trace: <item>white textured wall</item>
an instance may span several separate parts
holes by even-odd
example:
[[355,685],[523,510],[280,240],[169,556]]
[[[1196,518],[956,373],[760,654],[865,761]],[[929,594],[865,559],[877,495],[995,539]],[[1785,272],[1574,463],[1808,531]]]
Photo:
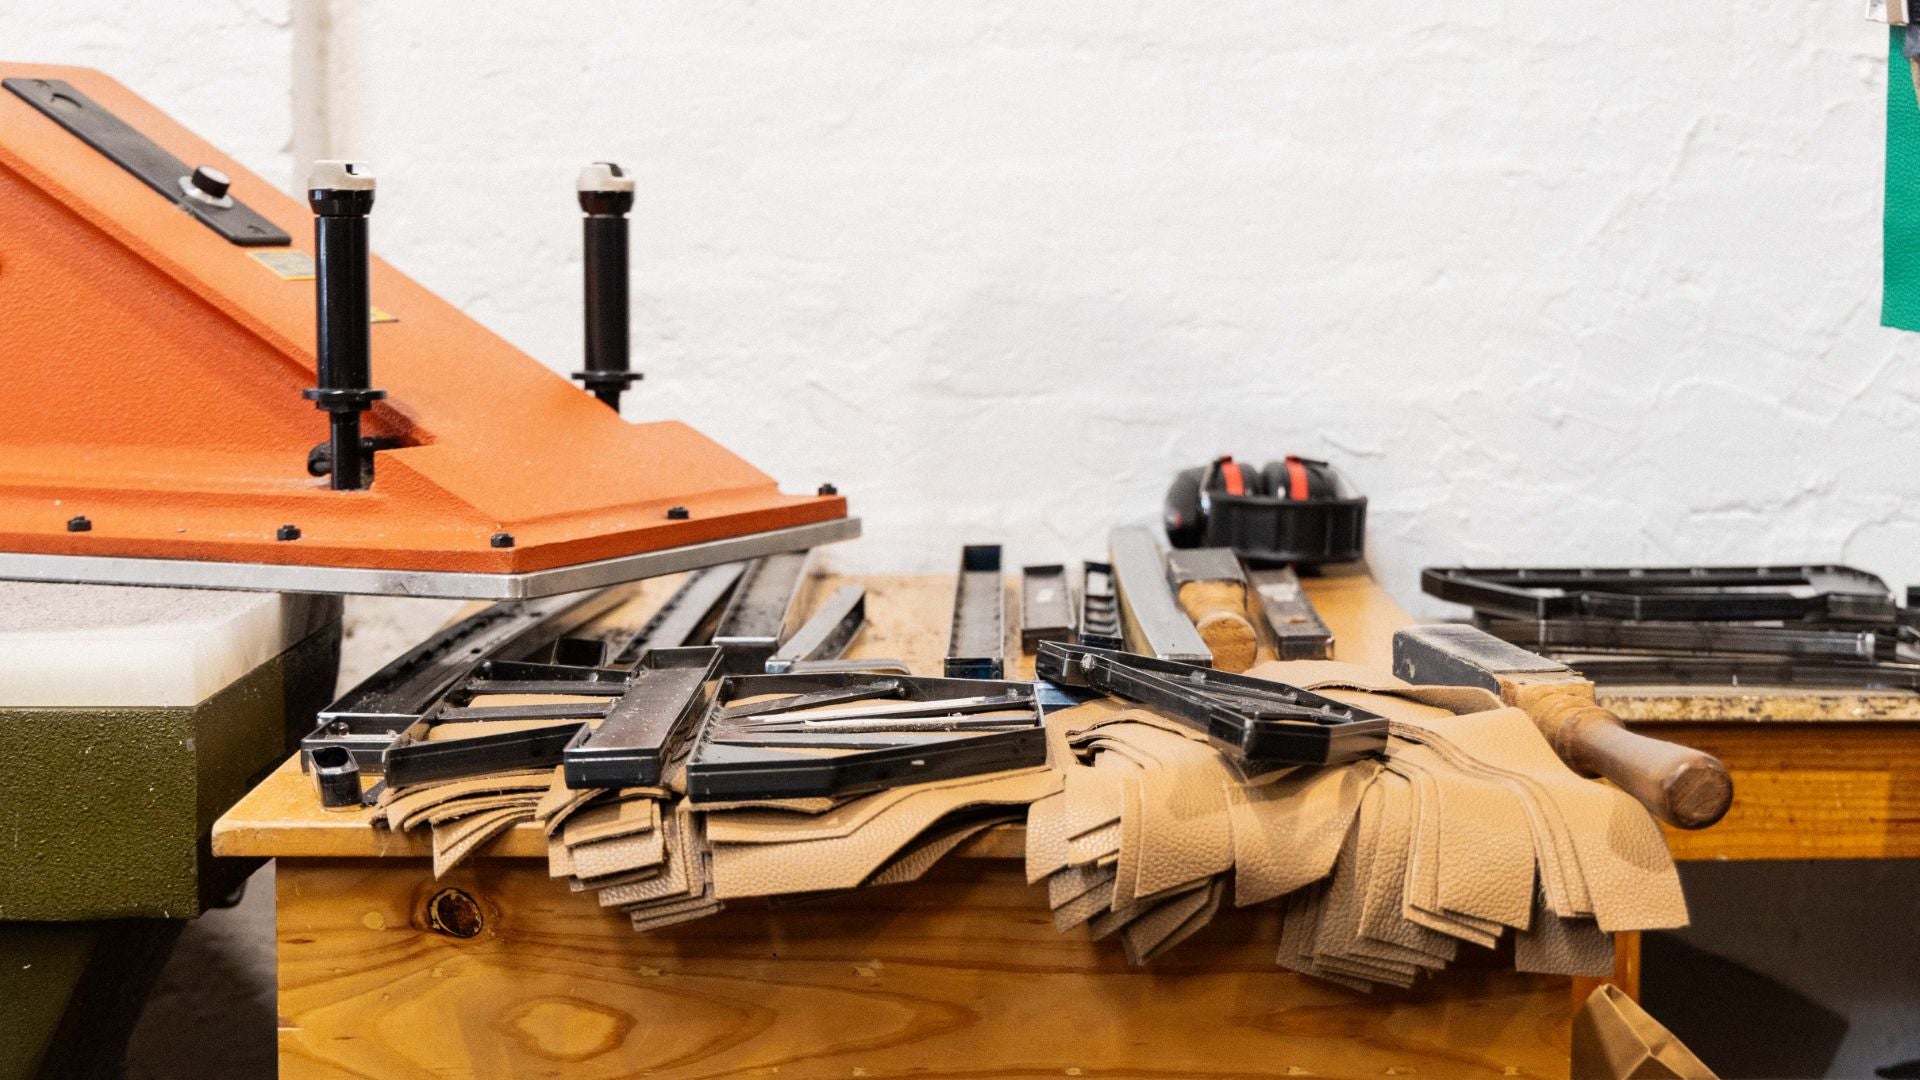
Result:
[[629,414],[685,416],[798,488],[830,477],[852,496],[869,538],[843,554],[860,565],[946,568],[958,541],[1004,537],[1020,559],[1094,554],[1111,519],[1152,512],[1171,468],[1227,449],[1259,458],[1295,449],[1334,457],[1374,499],[1373,560],[1404,600],[1421,564],[1856,559],[1901,580],[1920,580],[1913,423],[1920,380],[1876,319],[1883,34],[1847,3],[1757,5],[1731,20],[1722,6],[1511,4],[1003,4],[948,1],[918,5],[621,5],[529,23],[514,4],[419,3],[335,14],[333,142],[384,172],[379,244],[390,256],[559,369],[578,366],[576,223],[566,183],[577,162],[608,155],[638,169],[636,353],[650,379]]
[[1920,582],[1920,480],[1910,473],[1919,382],[1897,334],[1876,328],[1883,34],[1848,3],[1755,5],[1732,20],[1721,5],[1516,3],[1195,5],[1190,3],[621,4],[530,10],[519,3],[266,1],[158,14],[125,2],[90,0],[52,18],[16,4],[0,15],[0,49],[108,67],[273,177],[293,175],[292,154],[326,151],[369,159],[383,177],[375,243],[390,258],[561,371],[579,366],[576,166],[602,156],[637,170],[635,354],[648,376],[628,415],[687,418],[800,490],[830,478],[852,497],[869,536],[838,556],[855,567],[946,568],[959,541],[1004,538],[1019,561],[1093,555],[1110,520],[1153,513],[1171,469],[1225,450],[1260,459],[1294,450],[1333,457],[1374,500],[1372,559],[1404,601],[1426,563],[1847,560]]
[[0,58],[13,61],[70,64],[100,68],[169,112],[269,180],[290,184],[303,169],[295,166],[295,125],[291,99],[295,75],[295,9],[302,0],[216,0],[206,3],[144,3],[133,0],[0,0]]

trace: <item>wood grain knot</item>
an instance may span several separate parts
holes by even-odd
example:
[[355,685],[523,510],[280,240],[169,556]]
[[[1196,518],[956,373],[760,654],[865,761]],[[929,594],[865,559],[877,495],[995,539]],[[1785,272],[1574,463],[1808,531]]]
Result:
[[427,921],[430,928],[439,933],[456,938],[474,938],[484,929],[484,919],[479,903],[462,889],[448,888],[435,893],[426,904]]

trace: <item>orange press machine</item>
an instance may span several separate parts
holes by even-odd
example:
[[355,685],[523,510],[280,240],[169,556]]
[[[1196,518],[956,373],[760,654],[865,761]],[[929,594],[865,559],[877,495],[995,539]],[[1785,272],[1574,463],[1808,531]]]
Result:
[[368,252],[375,179],[360,165],[318,162],[302,207],[104,75],[81,68],[0,64],[0,427],[0,579],[503,600],[535,598],[833,542],[859,533],[831,485],[812,495],[783,495],[770,477],[681,422],[624,423],[616,409],[627,383],[626,239],[633,184],[616,166],[589,166],[578,185],[586,220],[587,368],[572,385]]

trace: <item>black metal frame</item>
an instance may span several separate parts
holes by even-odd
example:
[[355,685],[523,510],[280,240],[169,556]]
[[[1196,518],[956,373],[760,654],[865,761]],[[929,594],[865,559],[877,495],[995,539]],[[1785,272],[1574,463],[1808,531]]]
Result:
[[1425,592],[1473,607],[1476,624],[1494,636],[1551,657],[1599,683],[1840,688],[1920,688],[1914,643],[1920,639],[1920,613],[1900,606],[1879,577],[1844,565],[1737,567],[1484,569],[1472,568],[1428,569],[1421,576]]
[[1005,593],[1001,575],[1002,551],[1000,544],[963,546],[953,604],[949,645],[944,663],[944,674],[949,678],[1000,679],[1005,671]]
[[[347,751],[358,770],[396,787],[515,769],[572,764],[569,780],[577,786],[639,786],[658,782],[661,764],[686,737],[701,713],[696,693],[713,675],[721,654],[713,646],[667,647],[664,642],[707,636],[721,605],[742,575],[742,563],[696,572],[639,627],[604,617],[635,596],[636,586],[621,586],[588,594],[492,605],[440,631],[369,677],[319,714],[318,727],[302,740],[302,768],[311,770],[315,753]],[[436,725],[490,720],[554,721],[522,730],[443,740],[426,737]],[[594,701],[505,706],[473,706],[474,698],[505,693],[598,698]],[[585,724],[601,719],[606,733],[589,741]]]
[[1036,673],[1042,678],[1068,687],[1085,687],[1136,702],[1195,727],[1215,745],[1242,762],[1322,765],[1344,762],[1384,751],[1390,722],[1384,717],[1287,684],[1227,673],[1210,668],[1117,651],[1049,642],[1042,645],[1036,657]]
[[195,170],[69,83],[58,79],[10,78],[0,82],[8,90],[153,189],[175,207],[192,215],[231,243],[246,247],[290,246],[292,240],[288,233],[229,194],[223,204],[187,196],[180,183]]
[[865,623],[865,585],[843,584],[837,588],[806,621],[767,658],[763,667],[767,674],[783,674],[792,672],[796,666],[839,659],[863,630]]
[[1106,562],[1086,561],[1083,566],[1079,625],[1075,640],[1081,644],[1097,648],[1120,649],[1124,647],[1124,634],[1112,565]]
[[1646,655],[1557,653],[1553,656],[1598,685],[1750,686],[1754,687],[1904,691],[1920,692],[1920,664],[1875,662],[1859,663],[1809,661],[1783,657]]
[[1720,622],[1642,622],[1577,617],[1545,620],[1477,619],[1476,624],[1494,636],[1535,651],[1579,651],[1692,655],[1741,654],[1812,659],[1866,661],[1895,659],[1899,634],[1847,625],[1755,625]]
[[[1045,732],[1033,684],[1023,682],[838,673],[801,675],[727,676],[720,681],[685,770],[688,795],[693,802],[855,795],[892,786],[1038,766],[1046,762]],[[886,703],[796,717],[796,710],[881,698]],[[766,694],[797,695],[791,699],[730,708],[728,702]],[[1024,714],[1018,718],[978,715],[1015,709]],[[847,751],[831,755],[818,754],[823,749]]]
[[632,672],[626,691],[620,696],[597,728],[580,728],[561,753],[566,786],[577,789],[653,786],[662,782],[667,765],[694,732],[707,703],[706,684],[717,675],[721,659],[720,649],[710,646],[650,649]]
[[1064,564],[1024,565],[1021,575],[1020,596],[1020,631],[1023,652],[1033,652],[1040,642],[1050,640],[1072,642],[1075,638],[1075,609],[1073,593]]
[[767,556],[748,563],[713,633],[712,642],[723,650],[723,668],[730,674],[753,674],[762,672],[768,658],[776,651],[793,617],[794,602],[806,575],[809,552],[793,552]]
[[1257,607],[1263,618],[1265,632],[1273,644],[1277,658],[1283,661],[1329,659],[1333,656],[1334,640],[1333,635],[1305,592],[1294,570],[1287,566],[1265,568],[1246,567],[1248,584],[1258,602]]
[[302,766],[308,768],[313,751],[333,745],[348,750],[364,773],[382,772],[386,750],[426,715],[445,696],[489,661],[525,661],[545,654],[570,633],[599,617],[631,595],[628,590],[618,588],[584,596],[563,596],[540,601],[496,603],[445,628],[375,672],[319,713],[317,727],[302,740]]
[[1626,568],[1433,568],[1422,570],[1422,589],[1430,595],[1469,606],[1484,616],[1530,620],[1590,617],[1643,621],[1750,621],[1818,619],[1891,624],[1896,618],[1896,602],[1881,578],[1853,568],[1834,565],[1799,566]]

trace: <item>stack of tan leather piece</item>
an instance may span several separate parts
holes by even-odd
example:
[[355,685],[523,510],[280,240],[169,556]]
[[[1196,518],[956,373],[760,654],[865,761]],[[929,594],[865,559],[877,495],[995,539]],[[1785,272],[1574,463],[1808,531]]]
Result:
[[1029,804],[1059,789],[1060,775],[1049,765],[899,786],[857,796],[695,803],[685,798],[684,759],[668,766],[665,787],[616,792],[567,790],[557,769],[534,815],[548,835],[550,874],[566,878],[575,892],[591,892],[601,905],[626,910],[637,930],[651,930],[718,912],[726,901],[754,897],[799,897],[914,880],[967,839],[992,826],[1024,820]]
[[1561,763],[1526,714],[1477,689],[1411,687],[1388,676],[1343,663],[1267,664],[1252,673],[1332,696],[1389,717],[1392,731],[1385,759],[1246,775],[1188,727],[1120,702],[1098,701],[1049,716],[1054,759],[1064,773],[1062,792],[1034,804],[1028,818],[1028,879],[1046,883],[1057,927],[1088,926],[1096,937],[1118,936],[1130,960],[1144,963],[1200,929],[1224,903],[1283,902],[1281,965],[1357,988],[1404,986],[1457,958],[1462,942],[1490,948],[1512,931],[1515,966],[1522,971],[1602,975],[1612,971],[1612,932],[1684,926],[1686,915],[1677,877],[1658,826],[1640,805],[1614,788],[1576,776]]
[[830,892],[914,880],[967,839],[994,825],[1022,821],[1030,804],[1059,790],[1060,777],[1050,766],[1044,766],[889,788],[832,805],[824,800],[774,800],[703,808],[716,892],[721,899]]
[[[522,769],[457,780],[381,789],[373,820],[398,832],[431,827],[436,879],[470,858],[486,844],[522,822],[534,819],[555,777],[547,769]],[[552,720],[487,720],[430,726],[425,736],[429,742],[443,743],[551,726]],[[563,695],[519,695],[478,696],[471,705],[543,705],[588,702],[595,700]]]
[[438,878],[470,857],[484,845],[521,822],[533,819],[538,805],[550,787],[551,779],[547,770],[518,770],[454,781],[414,785],[401,789],[384,789],[378,801],[373,820],[399,832],[430,826],[433,840],[434,872]]

